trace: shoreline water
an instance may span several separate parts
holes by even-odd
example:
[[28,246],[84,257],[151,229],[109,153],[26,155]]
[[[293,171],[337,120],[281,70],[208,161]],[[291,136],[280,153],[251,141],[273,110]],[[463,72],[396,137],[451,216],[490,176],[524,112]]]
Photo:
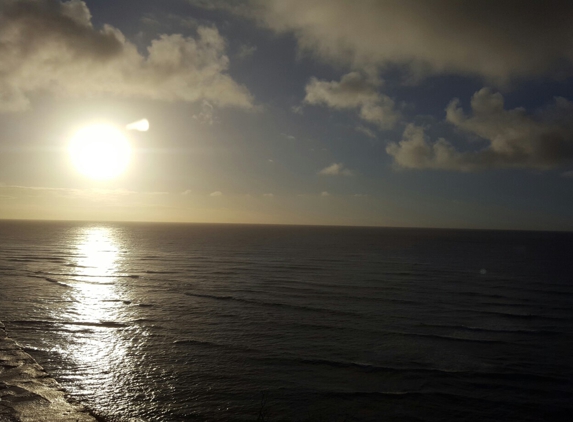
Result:
[[16,341],[8,337],[2,322],[0,322],[0,422],[38,422],[42,421],[65,422],[98,422],[97,418],[91,415],[89,410],[82,405],[71,402],[62,388],[54,379],[49,376],[33,357],[26,353]]

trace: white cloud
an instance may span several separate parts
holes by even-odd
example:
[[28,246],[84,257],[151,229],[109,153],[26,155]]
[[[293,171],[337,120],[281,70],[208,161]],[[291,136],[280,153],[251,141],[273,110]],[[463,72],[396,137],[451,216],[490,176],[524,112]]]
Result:
[[[413,1],[397,0],[250,0],[251,15],[263,25],[276,31],[293,33],[301,49],[323,59],[364,69],[373,67],[384,68],[396,64],[406,66],[413,74],[418,76],[430,73],[453,73],[477,75],[503,83],[512,77],[529,77],[550,71],[560,64],[570,65],[573,58],[573,1],[553,1],[523,0],[519,2],[499,0],[466,1],[454,0]],[[244,8],[239,13],[245,14]]]
[[201,112],[193,116],[194,119],[203,124],[212,125],[214,122],[214,108],[212,104],[203,99],[201,107]]
[[329,166],[325,168],[318,172],[318,174],[322,175],[333,176],[339,175],[346,176],[352,176],[353,172],[350,170],[344,167],[345,166],[341,163],[334,163]]
[[270,193],[266,193],[268,194],[263,194],[263,197],[272,198],[274,197],[274,194]]
[[24,196],[33,197],[47,197],[84,199],[95,202],[111,202],[118,201],[124,198],[135,197],[141,198],[144,197],[153,197],[169,195],[169,192],[144,191],[135,191],[124,189],[111,189],[93,188],[87,189],[59,188],[40,186],[24,186],[0,184],[0,191],[16,192],[17,194],[13,197],[20,197]]
[[223,193],[219,191],[216,191],[212,193],[208,196],[215,197],[219,197],[223,195]]
[[238,59],[245,60],[252,57],[256,51],[257,47],[252,45],[242,44],[239,48],[236,55]]
[[31,100],[35,94],[47,92],[64,97],[87,97],[111,95],[121,97],[190,102],[205,100],[217,105],[252,108],[252,98],[247,89],[237,83],[225,73],[229,66],[229,58],[225,55],[226,43],[214,27],[198,27],[196,38],[187,38],[179,34],[161,36],[152,42],[145,55],[140,54],[135,46],[116,28],[106,24],[102,29],[95,29],[91,22],[91,14],[85,2],[78,0],[63,2],[56,0],[4,0],[0,5],[0,50],[2,57],[0,64],[0,111],[21,111],[31,107]]
[[324,192],[321,192],[320,196],[323,197],[328,197],[332,195],[328,192],[326,191],[322,191]]
[[362,133],[370,138],[376,138],[376,134],[370,129],[364,126],[360,125],[356,127],[356,131]]
[[389,144],[386,149],[387,153],[394,157],[395,163],[401,167],[413,169],[431,169],[454,170],[468,171],[474,169],[470,166],[463,166],[461,162],[460,155],[445,139],[441,138],[436,143],[431,143],[421,127],[409,124],[404,131],[403,138],[398,144],[394,143]]
[[412,125],[407,126],[401,142],[389,144],[386,150],[400,167],[416,169],[435,169],[465,171],[471,171],[492,168],[528,168],[544,170],[556,167],[573,161],[573,103],[561,98],[556,98],[554,104],[534,114],[529,114],[522,108],[505,110],[503,96],[485,88],[474,94],[471,101],[472,115],[466,115],[460,105],[459,100],[455,99],[449,104],[446,110],[447,116],[446,120],[463,133],[486,140],[488,144],[485,148],[474,151],[458,151],[453,145],[442,138],[432,143],[425,134],[423,128]]
[[350,72],[342,77],[341,82],[319,80],[313,77],[305,88],[306,92],[305,103],[315,105],[324,105],[336,109],[358,109],[360,118],[369,122],[376,124],[382,129],[391,129],[399,119],[400,115],[395,109],[394,101],[388,96],[379,93],[380,81],[357,72]]
[[303,107],[302,105],[296,105],[298,106],[293,106],[291,107],[291,111],[296,114],[302,115],[304,114]]

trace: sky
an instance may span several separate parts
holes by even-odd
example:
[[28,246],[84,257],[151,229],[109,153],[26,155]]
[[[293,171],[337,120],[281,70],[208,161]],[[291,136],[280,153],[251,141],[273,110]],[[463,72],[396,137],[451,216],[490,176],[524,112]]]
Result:
[[[505,0],[458,1],[382,0],[0,0],[0,219],[30,219],[344,225],[497,229],[573,230],[573,3],[569,1]],[[94,180],[81,174],[71,161],[69,145],[76,132],[97,122],[123,129],[133,151],[127,171],[110,180]],[[125,131],[126,124],[146,118],[151,125],[148,132]]]

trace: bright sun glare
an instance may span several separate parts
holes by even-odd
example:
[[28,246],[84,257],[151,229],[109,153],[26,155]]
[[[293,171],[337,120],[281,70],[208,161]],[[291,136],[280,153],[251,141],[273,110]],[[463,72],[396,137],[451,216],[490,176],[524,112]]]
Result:
[[97,180],[106,180],[114,178],[120,175],[127,169],[131,156],[131,148],[129,142],[121,131],[113,126],[100,124],[86,127],[81,129],[74,135],[70,144],[69,150],[72,162],[79,172],[90,178]]

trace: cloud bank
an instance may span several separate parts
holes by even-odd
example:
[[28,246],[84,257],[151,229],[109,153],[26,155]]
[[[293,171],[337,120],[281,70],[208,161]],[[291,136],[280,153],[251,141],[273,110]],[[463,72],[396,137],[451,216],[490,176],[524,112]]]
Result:
[[101,29],[93,28],[90,12],[85,2],[80,0],[64,2],[57,0],[0,0],[0,112],[21,111],[30,108],[32,96],[39,93],[47,93],[68,97],[89,97],[107,95],[168,101],[180,101],[193,102],[206,99],[216,105],[252,108],[252,98],[247,89],[237,83],[225,73],[229,65],[225,42],[216,29],[211,27],[198,27],[196,38],[186,38],[179,34],[162,35],[151,43],[145,55],[140,54],[134,44],[127,40],[119,30],[107,24]]
[[530,115],[522,108],[505,110],[503,96],[485,88],[474,94],[471,101],[472,114],[466,115],[458,99],[454,99],[446,109],[446,120],[463,133],[471,137],[477,137],[487,141],[487,148],[475,151],[459,151],[450,143],[441,137],[435,142],[431,142],[422,128],[414,125],[407,125],[400,143],[390,143],[386,150],[400,167],[414,169],[433,169],[463,171],[472,171],[493,168],[527,168],[545,170],[573,162],[573,103],[563,98],[556,98],[554,104]]
[[355,68],[384,67],[397,64],[407,66],[415,77],[435,73],[453,73],[482,76],[490,81],[504,83],[511,78],[527,78],[555,70],[563,64],[568,74],[573,73],[573,2],[566,0],[543,2],[536,0],[486,0],[476,1],[442,0],[425,1],[413,0],[362,0],[358,2],[351,0],[251,0],[252,14],[260,23],[278,32],[290,32],[294,34],[301,48],[329,61],[348,64]]
[[369,78],[358,72],[350,72],[342,77],[341,82],[319,80],[313,77],[305,88],[306,92],[305,103],[315,105],[324,105],[336,109],[358,109],[360,118],[366,121],[376,124],[382,129],[391,129],[398,120],[400,115],[394,108],[394,101],[389,97],[378,92],[381,83],[378,79]]

